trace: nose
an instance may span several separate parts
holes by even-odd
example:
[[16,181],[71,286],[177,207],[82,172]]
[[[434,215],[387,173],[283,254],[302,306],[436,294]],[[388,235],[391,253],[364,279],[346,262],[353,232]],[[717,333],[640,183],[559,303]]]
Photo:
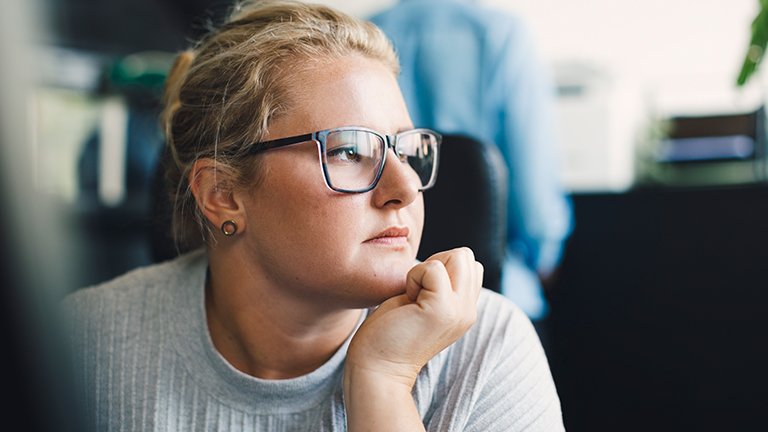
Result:
[[387,207],[396,208],[401,208],[410,205],[418,196],[421,183],[419,178],[415,171],[406,163],[402,162],[395,152],[393,148],[389,147],[385,165],[378,183],[373,190],[373,195],[374,205],[378,208],[383,208]]

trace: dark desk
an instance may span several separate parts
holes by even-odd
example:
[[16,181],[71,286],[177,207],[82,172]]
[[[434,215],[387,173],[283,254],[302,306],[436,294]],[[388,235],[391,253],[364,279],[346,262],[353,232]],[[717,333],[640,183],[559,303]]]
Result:
[[548,293],[552,306],[549,327],[551,343],[550,361],[561,399],[568,431],[681,431],[768,430],[768,186],[699,190],[644,190],[621,194],[575,195],[574,200],[576,226],[555,284]]

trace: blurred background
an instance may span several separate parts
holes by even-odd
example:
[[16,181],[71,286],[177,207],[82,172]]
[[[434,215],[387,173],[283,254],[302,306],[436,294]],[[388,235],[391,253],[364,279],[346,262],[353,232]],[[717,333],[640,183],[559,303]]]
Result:
[[[572,195],[576,226],[566,248],[565,257],[546,293],[551,305],[548,327],[548,351],[568,430],[767,430],[768,396],[768,283],[764,277],[768,255],[768,200],[765,127],[766,75],[759,69],[743,87],[735,84],[750,48],[751,26],[761,7],[758,0],[648,0],[641,2],[542,0],[489,0],[481,2],[514,12],[526,22],[557,80],[562,180]],[[230,2],[215,0],[4,0],[0,6],[0,178],[0,254],[3,286],[2,303],[6,370],[20,370],[3,378],[3,407],[11,417],[37,412],[41,430],[58,429],[50,425],[76,424],[70,408],[58,401],[69,389],[51,320],[58,300],[75,289],[104,281],[135,267],[153,262],[160,233],[152,197],[153,171],[164,142],[156,122],[163,79],[176,53],[223,18]],[[329,4],[363,19],[394,4],[396,0],[324,0]]]

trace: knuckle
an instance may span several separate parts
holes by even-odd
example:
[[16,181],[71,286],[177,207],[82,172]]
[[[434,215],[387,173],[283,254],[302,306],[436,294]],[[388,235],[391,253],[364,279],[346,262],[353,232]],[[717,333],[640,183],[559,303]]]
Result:
[[481,275],[484,273],[484,267],[482,263],[478,261],[475,261],[475,264],[478,271]]
[[474,261],[475,256],[473,250],[470,248],[465,246],[457,249],[457,253],[464,257],[473,261]]
[[434,271],[439,270],[444,267],[444,263],[438,260],[429,260],[422,263],[424,264],[427,271]]

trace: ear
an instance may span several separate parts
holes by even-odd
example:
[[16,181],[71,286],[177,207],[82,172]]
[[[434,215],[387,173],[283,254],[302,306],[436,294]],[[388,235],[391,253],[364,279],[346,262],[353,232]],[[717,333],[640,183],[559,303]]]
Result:
[[237,225],[239,234],[246,229],[246,219],[245,207],[239,195],[232,191],[231,184],[222,171],[217,169],[217,164],[213,159],[204,158],[196,161],[189,175],[189,182],[191,190],[202,213],[211,223],[215,227],[214,232],[220,235],[220,228],[225,221],[234,221]]

